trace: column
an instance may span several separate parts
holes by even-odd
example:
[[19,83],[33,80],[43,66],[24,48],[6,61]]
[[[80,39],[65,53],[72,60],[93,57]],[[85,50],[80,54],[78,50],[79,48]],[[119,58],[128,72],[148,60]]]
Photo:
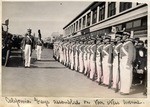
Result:
[[74,22],[74,29],[76,33],[76,22]]
[[99,9],[100,7],[98,5],[97,10],[97,21],[96,21],[98,24],[99,20]]
[[81,19],[81,31],[83,28],[83,16]]
[[132,8],[136,7],[137,5],[137,3],[135,2],[132,3]]
[[87,26],[87,15],[86,13],[85,20],[85,27],[84,28],[88,27]]
[[77,31],[79,31],[79,19],[78,22],[78,27]]
[[119,14],[120,6],[120,2],[116,2],[116,15]]
[[107,19],[108,15],[108,2],[105,2],[105,19]]
[[92,25],[93,15],[93,11],[91,11],[91,16],[90,23],[90,27]]

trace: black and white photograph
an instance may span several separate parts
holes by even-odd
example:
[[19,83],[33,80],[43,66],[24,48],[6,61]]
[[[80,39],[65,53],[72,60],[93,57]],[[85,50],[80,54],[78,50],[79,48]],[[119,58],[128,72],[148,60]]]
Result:
[[132,2],[120,1],[2,1],[1,40],[2,45],[1,54],[1,96],[5,98],[7,102],[10,97],[66,97],[74,98],[78,97],[85,98],[137,98],[147,99],[147,82],[148,66],[147,68],[148,56],[148,13],[148,3],[136,1]]

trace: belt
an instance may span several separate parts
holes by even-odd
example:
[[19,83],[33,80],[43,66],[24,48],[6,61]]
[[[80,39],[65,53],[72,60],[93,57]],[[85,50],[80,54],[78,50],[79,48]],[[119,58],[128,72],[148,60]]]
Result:
[[26,43],[27,45],[31,45],[32,44]]
[[39,46],[43,46],[38,44],[37,44]]
[[122,55],[121,58],[122,60],[122,56],[123,57],[128,55]]

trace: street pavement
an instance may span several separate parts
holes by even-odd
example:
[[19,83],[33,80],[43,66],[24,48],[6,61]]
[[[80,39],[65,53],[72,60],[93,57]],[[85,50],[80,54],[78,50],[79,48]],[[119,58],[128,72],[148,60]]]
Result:
[[108,89],[108,88],[97,84],[96,82],[92,81],[82,74],[67,68],[65,66],[58,62],[53,59],[53,51],[50,49],[44,49],[42,55],[42,59],[41,61],[37,61],[35,60],[36,56],[36,52],[34,51],[33,50],[31,68],[24,68],[23,65],[22,60],[20,56],[16,54],[16,55],[11,56],[8,66],[9,67],[2,67],[2,96],[11,96],[34,97],[32,96],[41,97],[82,97],[103,98],[145,98],[147,97],[142,94],[143,89],[143,85],[139,85],[132,87],[132,91],[130,95],[120,95],[118,91],[118,93],[115,93],[112,89]]

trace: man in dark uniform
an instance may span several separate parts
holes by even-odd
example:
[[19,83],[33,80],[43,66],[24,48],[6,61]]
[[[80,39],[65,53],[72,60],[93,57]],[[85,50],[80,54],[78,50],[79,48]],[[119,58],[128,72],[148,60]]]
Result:
[[144,68],[144,79],[143,77],[144,83],[144,90],[143,95],[147,95],[147,40],[145,40],[145,46],[144,46],[146,50],[145,49],[146,54],[145,52],[145,56],[144,60],[145,58],[145,62],[144,65],[145,63]]

